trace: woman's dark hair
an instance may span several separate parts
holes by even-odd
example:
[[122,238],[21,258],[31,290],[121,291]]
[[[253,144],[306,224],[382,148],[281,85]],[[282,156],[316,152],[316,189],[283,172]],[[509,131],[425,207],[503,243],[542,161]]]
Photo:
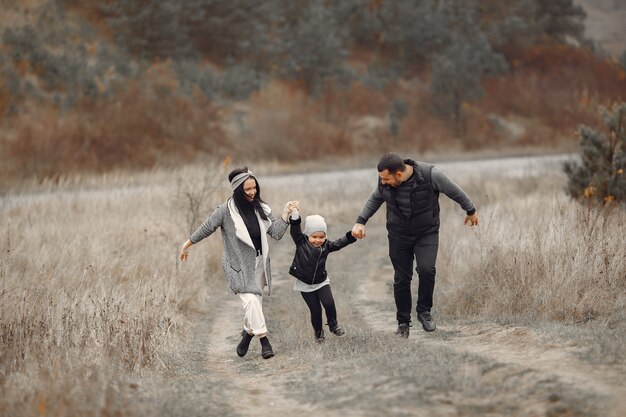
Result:
[[406,165],[401,157],[396,154],[392,153],[387,154],[382,156],[378,164],[377,169],[379,173],[385,170],[389,170],[389,173],[394,174],[399,171],[404,172],[406,168]]
[[[249,176],[255,180],[257,191],[254,199],[251,203],[247,201],[245,193],[243,189],[243,183],[238,186],[233,192],[233,199],[236,205],[240,212],[241,212],[246,205],[251,204],[260,217],[265,220],[268,220],[267,216],[261,206],[261,203],[265,203],[261,198],[261,191],[260,186],[255,176]],[[248,172],[247,166],[242,168],[237,168],[230,172],[228,176],[229,182],[236,176],[242,173]]]

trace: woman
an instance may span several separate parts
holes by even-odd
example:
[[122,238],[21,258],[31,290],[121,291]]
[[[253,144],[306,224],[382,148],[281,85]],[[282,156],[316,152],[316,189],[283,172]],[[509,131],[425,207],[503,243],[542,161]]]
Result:
[[229,289],[240,297],[245,311],[242,338],[236,349],[238,355],[242,357],[246,355],[250,342],[255,335],[260,338],[262,358],[267,359],[275,356],[267,336],[267,330],[262,309],[262,290],[267,285],[269,294],[271,290],[271,276],[267,234],[277,240],[281,239],[289,225],[288,218],[291,209],[297,206],[297,202],[288,202],[285,206],[281,218],[277,220],[272,215],[270,207],[262,201],[259,185],[253,173],[246,168],[232,170],[228,177],[234,195],[217,208],[183,245],[180,252],[180,260],[185,261],[188,257],[188,247],[211,235],[217,228],[221,228],[224,250],[222,258],[222,264],[228,283]]

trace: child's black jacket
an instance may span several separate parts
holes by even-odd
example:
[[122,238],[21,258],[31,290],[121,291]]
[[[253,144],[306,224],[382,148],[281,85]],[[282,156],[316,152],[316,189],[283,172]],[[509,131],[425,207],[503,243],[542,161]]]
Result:
[[289,271],[290,274],[306,284],[314,284],[323,282],[327,277],[326,265],[326,260],[330,252],[337,251],[356,241],[349,231],[345,235],[334,241],[326,240],[322,246],[318,248],[314,247],[308,240],[308,238],[301,230],[301,219],[296,220],[290,220],[291,225],[290,232],[292,238],[296,246],[296,250],[292,264]]

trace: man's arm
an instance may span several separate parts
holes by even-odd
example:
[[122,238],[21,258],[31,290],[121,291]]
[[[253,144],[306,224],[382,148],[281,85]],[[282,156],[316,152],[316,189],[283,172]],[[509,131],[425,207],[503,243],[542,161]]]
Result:
[[433,187],[435,190],[444,194],[451,199],[459,204],[462,209],[466,212],[465,225],[469,222],[471,226],[478,225],[479,219],[475,206],[469,197],[460,186],[459,186],[440,170],[435,165],[431,172],[431,178]]
[[451,199],[459,204],[464,211],[469,215],[476,211],[473,203],[466,193],[454,182],[440,170],[436,167],[433,167],[431,175],[433,188],[437,191],[443,193]]
[[384,201],[377,187],[371,194],[358,217],[356,222],[351,232],[352,236],[356,238],[361,239],[365,237],[365,225],[368,220],[373,216],[380,207]]

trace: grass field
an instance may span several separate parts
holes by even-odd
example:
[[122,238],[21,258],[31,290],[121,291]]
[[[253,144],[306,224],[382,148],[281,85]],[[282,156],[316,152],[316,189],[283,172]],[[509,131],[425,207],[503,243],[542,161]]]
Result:
[[[487,161],[439,165],[476,201],[482,224],[474,229],[462,225],[463,212],[442,195],[442,222],[434,316],[440,328],[428,336],[415,325],[408,342],[391,337],[396,326],[382,210],[368,225],[368,237],[330,257],[328,266],[341,321],[349,333],[345,339],[331,339],[321,348],[314,343],[306,309],[286,272],[294,249],[288,236],[271,246],[276,292],[264,302],[276,358],[263,362],[254,349],[242,360],[234,354],[241,311],[237,299],[228,293],[220,267],[221,239],[216,234],[192,248],[188,263],[177,261],[178,248],[207,213],[229,195],[224,167],[219,164],[125,176],[80,178],[26,192],[7,192],[0,199],[0,416],[276,415],[314,411],[320,415],[559,416],[617,416],[624,411],[626,358],[626,271],[625,212],[616,207],[599,210],[571,201],[563,192],[565,181],[558,162],[530,165],[510,160],[497,169]],[[376,180],[375,170],[264,176],[262,167],[250,167],[258,173],[264,198],[278,212],[288,198],[301,201],[303,215],[318,213],[327,217],[331,239],[349,230]]]

